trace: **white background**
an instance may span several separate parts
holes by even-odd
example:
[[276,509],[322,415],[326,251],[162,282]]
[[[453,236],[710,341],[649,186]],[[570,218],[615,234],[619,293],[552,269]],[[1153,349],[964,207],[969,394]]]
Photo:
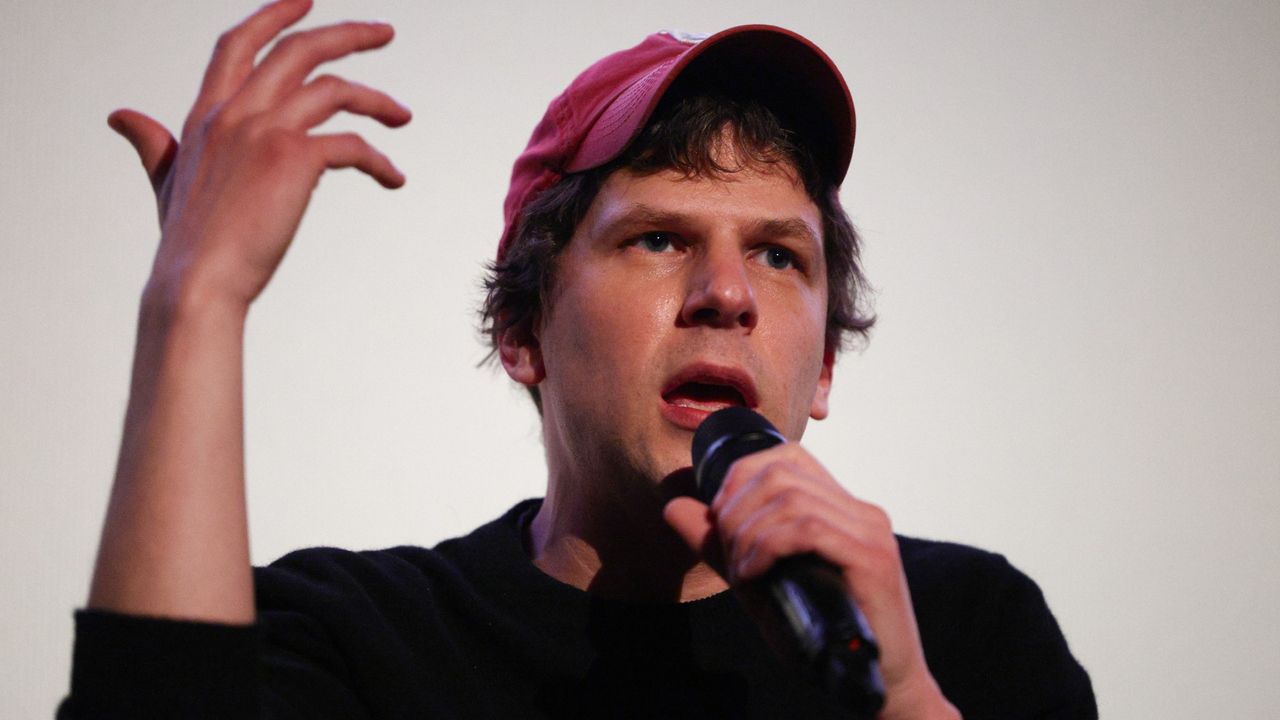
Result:
[[[867,351],[841,358],[830,420],[812,425],[805,442],[853,492],[886,506],[902,533],[956,540],[1000,551],[1039,581],[1110,718],[1271,717],[1280,703],[1278,609],[1280,445],[1280,4],[1259,2],[891,3],[654,0],[646,3],[322,2],[303,26],[354,16],[392,20],[399,36],[388,50],[339,63],[333,71],[389,90],[416,110],[414,123],[396,132],[350,117],[329,126],[363,129],[410,177],[405,189],[388,193],[352,170],[326,175],[285,263],[250,315],[247,343],[247,433],[254,561],[263,563],[296,546],[426,544],[466,531],[541,489],[543,468],[535,412],[499,371],[475,367],[485,352],[474,330],[481,266],[495,247],[509,167],[550,98],[591,61],[664,27],[709,31],[750,21],[782,24],[815,39],[845,71],[859,114],[857,147],[844,198],[867,240],[867,269],[878,291],[879,326]],[[0,241],[0,663],[0,718],[47,717],[67,687],[73,609],[83,603],[116,455],[128,386],[136,308],[157,238],[152,197],[130,147],[104,124],[113,107],[133,106],[179,127],[217,33],[252,9],[246,3],[0,3]]]

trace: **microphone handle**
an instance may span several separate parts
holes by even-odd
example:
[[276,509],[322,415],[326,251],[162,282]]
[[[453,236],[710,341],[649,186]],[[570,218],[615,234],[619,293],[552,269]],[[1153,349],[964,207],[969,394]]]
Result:
[[800,657],[802,667],[811,680],[860,718],[873,718],[884,702],[883,680],[879,671],[879,647],[864,616],[848,595],[842,572],[834,565],[815,554],[809,553],[779,559],[763,578],[774,606],[789,629]]

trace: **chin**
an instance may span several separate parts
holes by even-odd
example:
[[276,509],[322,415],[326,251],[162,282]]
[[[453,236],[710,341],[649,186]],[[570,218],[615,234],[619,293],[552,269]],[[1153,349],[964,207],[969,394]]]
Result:
[[683,496],[697,497],[697,491],[694,472],[692,466],[686,465],[667,473],[658,483],[658,489],[664,501]]
[[672,433],[662,439],[660,448],[652,448],[645,460],[645,474],[651,485],[664,488],[674,482],[683,482],[678,479],[687,473],[690,484],[692,482],[691,451],[691,433],[681,431],[677,433]]

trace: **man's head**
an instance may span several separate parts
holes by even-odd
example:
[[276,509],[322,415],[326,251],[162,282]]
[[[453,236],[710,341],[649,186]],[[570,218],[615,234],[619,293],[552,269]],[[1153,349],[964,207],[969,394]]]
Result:
[[[656,50],[643,44],[621,54],[621,71],[604,60],[574,82],[588,86],[576,99],[608,95],[610,82],[629,83],[594,112],[594,126],[572,113],[574,86],[554,103],[516,167],[502,247],[487,283],[484,326],[510,375],[527,386],[547,421],[544,403],[555,403],[551,423],[587,422],[589,427],[543,427],[547,433],[589,433],[605,420],[592,395],[611,395],[617,412],[648,415],[636,437],[601,438],[621,442],[654,442],[656,435],[681,432],[705,408],[727,403],[756,404],[781,427],[798,437],[807,416],[823,416],[833,357],[848,335],[865,336],[873,319],[862,310],[866,284],[858,266],[858,238],[836,195],[852,150],[852,109],[841,79],[817,49],[781,30],[754,28],[715,36],[709,50],[670,47],[671,37]],[[642,107],[643,118],[617,117],[618,98],[647,83],[662,87],[621,104]],[[616,153],[594,135],[601,122],[626,135]],[[640,57],[656,68],[639,74],[626,54],[661,50],[671,57]]]

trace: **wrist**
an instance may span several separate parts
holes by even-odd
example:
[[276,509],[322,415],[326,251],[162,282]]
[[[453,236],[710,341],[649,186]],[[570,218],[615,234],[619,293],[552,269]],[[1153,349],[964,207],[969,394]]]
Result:
[[232,294],[218,291],[215,283],[196,277],[175,278],[164,274],[153,272],[142,291],[141,308],[143,316],[159,326],[168,327],[180,322],[188,322],[216,318],[226,323],[243,325],[248,313],[249,304],[236,298]]
[[899,687],[890,689],[886,698],[886,704],[878,716],[878,720],[961,720],[961,714],[946,698],[932,677],[926,672],[922,675],[904,683]]

